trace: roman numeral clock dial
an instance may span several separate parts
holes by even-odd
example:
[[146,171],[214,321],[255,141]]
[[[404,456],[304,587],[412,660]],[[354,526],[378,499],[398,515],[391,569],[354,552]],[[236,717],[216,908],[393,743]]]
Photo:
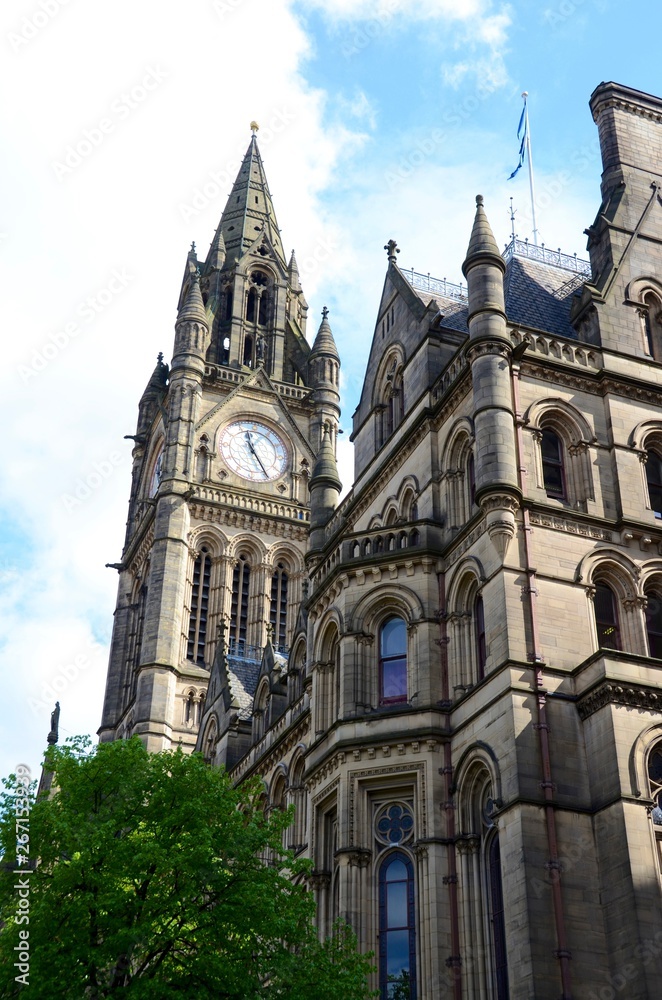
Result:
[[221,434],[220,445],[221,456],[228,467],[239,476],[252,482],[268,482],[279,478],[285,470],[287,462],[287,450],[283,441],[277,433],[264,424],[251,420],[239,420],[231,423],[224,428]]

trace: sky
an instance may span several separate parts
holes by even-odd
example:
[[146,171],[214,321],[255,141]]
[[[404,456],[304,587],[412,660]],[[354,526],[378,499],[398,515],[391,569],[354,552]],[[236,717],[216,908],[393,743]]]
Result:
[[400,266],[458,282],[479,192],[500,245],[511,235],[510,197],[519,238],[533,237],[527,171],[508,181],[518,159],[517,127],[524,89],[528,95],[540,241],[585,258],[585,230],[599,209],[600,156],[587,100],[599,82],[611,80],[660,94],[658,34],[638,26],[657,23],[657,4],[632,0],[626,14],[618,0],[304,0],[5,0],[0,11],[0,169],[2,176],[0,251],[3,369],[0,399],[6,429],[0,485],[0,777],[25,762],[37,776],[55,699],[61,701],[60,739],[99,728],[117,581],[112,564],[121,558],[130,481],[131,451],[139,398],[161,350],[169,361],[181,278],[191,240],[204,258],[250,136],[250,121],[259,122],[258,139],[286,251],[295,250],[310,311],[308,336],[312,340],[325,304],[342,360],[341,479],[351,486],[351,417],[358,401],[387,262],[384,244],[397,239]]

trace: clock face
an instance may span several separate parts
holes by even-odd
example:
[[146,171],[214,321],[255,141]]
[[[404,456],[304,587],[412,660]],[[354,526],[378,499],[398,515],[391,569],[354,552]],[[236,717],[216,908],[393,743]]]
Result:
[[223,459],[230,469],[243,478],[255,482],[266,482],[274,480],[281,476],[287,464],[287,450],[283,441],[272,429],[256,421],[248,419],[232,422],[223,429],[220,439],[220,451]]

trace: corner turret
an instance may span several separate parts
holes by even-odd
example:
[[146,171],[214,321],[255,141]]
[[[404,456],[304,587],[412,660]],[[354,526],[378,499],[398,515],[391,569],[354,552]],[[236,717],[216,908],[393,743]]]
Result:
[[476,212],[467,254],[463,267],[468,287],[468,320],[470,341],[466,354],[472,371],[474,405],[476,501],[487,514],[488,532],[498,554],[503,560],[509,543],[515,532],[515,512],[518,508],[520,495],[517,476],[515,431],[510,374],[511,343],[507,335],[503,282],[505,263],[499,251],[484,209],[482,195],[476,196]]
[[322,442],[313,469],[309,484],[310,496],[310,551],[322,549],[324,542],[324,529],[337,505],[342,486],[338,472],[334,449],[329,428],[325,425],[322,432]]

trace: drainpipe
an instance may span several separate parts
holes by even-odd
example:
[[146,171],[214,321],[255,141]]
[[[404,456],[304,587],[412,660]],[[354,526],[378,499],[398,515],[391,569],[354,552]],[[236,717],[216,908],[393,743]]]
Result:
[[[546,711],[546,692],[543,681],[542,666],[543,660],[540,647],[536,604],[537,592],[531,549],[531,528],[528,508],[524,502],[522,508],[527,602],[531,641],[527,659],[534,664],[537,711],[537,723],[534,728],[538,731],[542,768],[542,782],[549,854],[548,869],[551,882],[557,946],[555,954],[559,962],[562,986],[562,1000],[572,1000],[570,962],[571,954],[568,948],[564,917],[561,881],[561,866],[559,858],[550,754],[550,732]],[[513,354],[512,379],[513,408],[515,413],[517,450],[518,483],[522,496],[526,497],[526,470],[523,464],[523,419],[520,407],[519,390],[520,369],[519,361],[524,351],[520,350]]]
[[[451,933],[451,954],[445,961],[452,979],[454,1000],[462,1000],[462,979],[459,924],[458,887],[456,849],[455,804],[453,798],[453,776],[451,739],[444,742],[444,766],[441,770],[444,780],[444,806],[446,821],[446,837],[448,844],[448,858],[449,874],[443,879],[449,890]],[[445,582],[444,573],[437,573],[439,596],[439,636],[442,697],[442,705],[446,710],[446,728],[450,737],[450,697],[448,663],[448,642],[445,600]]]

